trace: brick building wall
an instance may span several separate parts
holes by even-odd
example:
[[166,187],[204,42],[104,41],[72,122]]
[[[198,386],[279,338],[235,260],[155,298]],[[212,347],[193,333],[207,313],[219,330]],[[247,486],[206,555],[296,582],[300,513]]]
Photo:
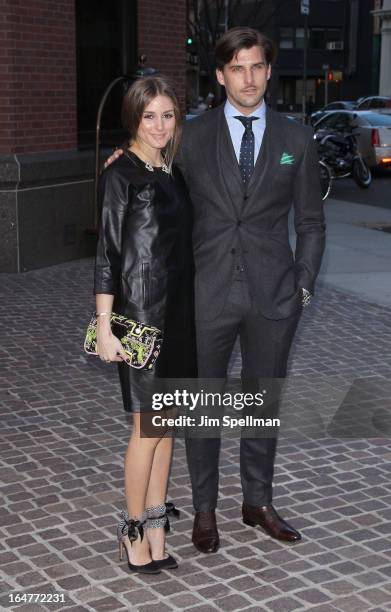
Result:
[[147,64],[158,69],[172,78],[183,109],[185,105],[186,67],[186,0],[178,0],[171,2],[162,2],[158,0],[138,0],[138,42],[139,54],[146,54],[148,59]]
[[[0,0],[0,76],[2,85],[0,93],[0,153],[15,153],[73,149],[77,147],[75,6],[75,0]],[[173,77],[182,105],[185,99],[186,39],[186,0],[179,0],[168,4],[153,0],[138,0],[138,24],[139,54],[147,54],[148,64]]]
[[75,13],[74,0],[0,0],[0,56],[1,60],[0,75],[2,84],[0,94],[0,153],[14,153],[69,149],[76,148],[76,60],[75,37]]
[[[20,272],[90,255],[96,249],[90,231],[95,221],[94,186],[94,150],[79,151],[77,137],[76,0],[0,0],[0,185],[0,272]],[[184,108],[186,63],[185,47],[186,21],[186,0],[172,0],[166,4],[155,0],[138,0],[138,53],[148,55],[148,64],[173,77],[180,100]],[[127,0],[132,7],[136,0]]]

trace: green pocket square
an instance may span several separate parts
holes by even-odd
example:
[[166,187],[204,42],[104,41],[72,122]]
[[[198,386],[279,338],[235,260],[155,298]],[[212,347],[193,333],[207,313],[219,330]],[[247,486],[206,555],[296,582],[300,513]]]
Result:
[[294,155],[288,154],[290,153],[283,152],[280,161],[281,166],[282,164],[286,165],[286,164],[290,165],[294,163],[295,158]]

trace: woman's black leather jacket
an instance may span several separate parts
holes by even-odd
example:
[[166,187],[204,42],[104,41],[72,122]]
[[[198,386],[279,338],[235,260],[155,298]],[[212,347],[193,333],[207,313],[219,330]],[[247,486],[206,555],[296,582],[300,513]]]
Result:
[[133,154],[125,153],[103,172],[100,181],[101,224],[96,258],[94,292],[115,295],[113,310],[136,319],[142,313],[148,315],[148,324],[160,324],[165,311],[168,296],[183,293],[183,285],[192,284],[191,210],[185,185],[179,169],[174,167],[172,177],[156,167],[153,172],[147,170],[144,163]]

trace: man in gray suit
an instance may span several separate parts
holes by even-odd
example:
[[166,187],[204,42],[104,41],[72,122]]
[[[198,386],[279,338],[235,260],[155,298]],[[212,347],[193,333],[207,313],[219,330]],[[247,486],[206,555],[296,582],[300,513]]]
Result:
[[[228,31],[219,39],[216,49],[217,80],[226,89],[227,101],[219,107],[185,123],[181,149],[178,159],[187,183],[194,209],[195,294],[198,373],[201,378],[225,378],[235,340],[240,339],[243,381],[285,378],[289,352],[303,305],[309,304],[324,249],[325,231],[317,157],[312,130],[285,118],[266,106],[264,95],[271,72],[274,50],[272,42],[253,28],[239,27]],[[243,494],[243,520],[246,525],[260,526],[271,536],[283,541],[301,540],[300,534],[280,517],[272,505],[272,483],[277,438],[242,438],[240,445],[240,469]],[[193,543],[200,552],[217,552],[219,541],[215,512],[218,495],[220,438],[187,438],[186,448],[196,514],[193,529]],[[297,240],[294,257],[288,240],[288,214],[293,205]]]
[[[238,27],[228,31],[219,39],[216,49],[216,75],[219,83],[225,87],[227,98],[225,104],[185,123],[179,162],[184,174],[194,208],[195,305],[199,377],[204,378],[225,378],[235,340],[239,337],[241,347],[243,380],[285,377],[289,351],[303,305],[309,302],[324,250],[325,231],[317,159],[312,130],[283,117],[266,106],[264,96],[271,69],[274,49],[271,41],[252,28]],[[279,516],[272,505],[272,485],[276,438],[242,438],[240,446],[240,469],[243,494],[243,521],[250,526],[260,525],[270,536],[286,541],[298,541],[301,535]],[[188,438],[186,444],[196,515],[193,530],[193,542],[200,552],[215,552],[220,545],[215,516],[218,493],[219,438]],[[288,239],[288,213],[293,205],[297,241],[294,258]]]

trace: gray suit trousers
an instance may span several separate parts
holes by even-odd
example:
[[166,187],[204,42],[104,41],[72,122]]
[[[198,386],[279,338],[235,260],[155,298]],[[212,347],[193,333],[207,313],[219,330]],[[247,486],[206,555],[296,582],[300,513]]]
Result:
[[[235,341],[239,336],[242,359],[242,381],[258,378],[285,378],[289,352],[301,313],[300,309],[289,318],[277,320],[266,319],[258,310],[250,294],[247,282],[243,276],[243,280],[234,280],[223,310],[219,317],[212,321],[196,320],[198,371],[199,378],[225,378]],[[272,485],[277,439],[273,438],[241,438],[240,447],[240,469],[243,497],[246,503],[254,506],[270,504],[272,499]],[[187,457],[192,485],[193,503],[196,511],[206,511],[216,508],[218,495],[220,438],[187,438],[186,443]]]

